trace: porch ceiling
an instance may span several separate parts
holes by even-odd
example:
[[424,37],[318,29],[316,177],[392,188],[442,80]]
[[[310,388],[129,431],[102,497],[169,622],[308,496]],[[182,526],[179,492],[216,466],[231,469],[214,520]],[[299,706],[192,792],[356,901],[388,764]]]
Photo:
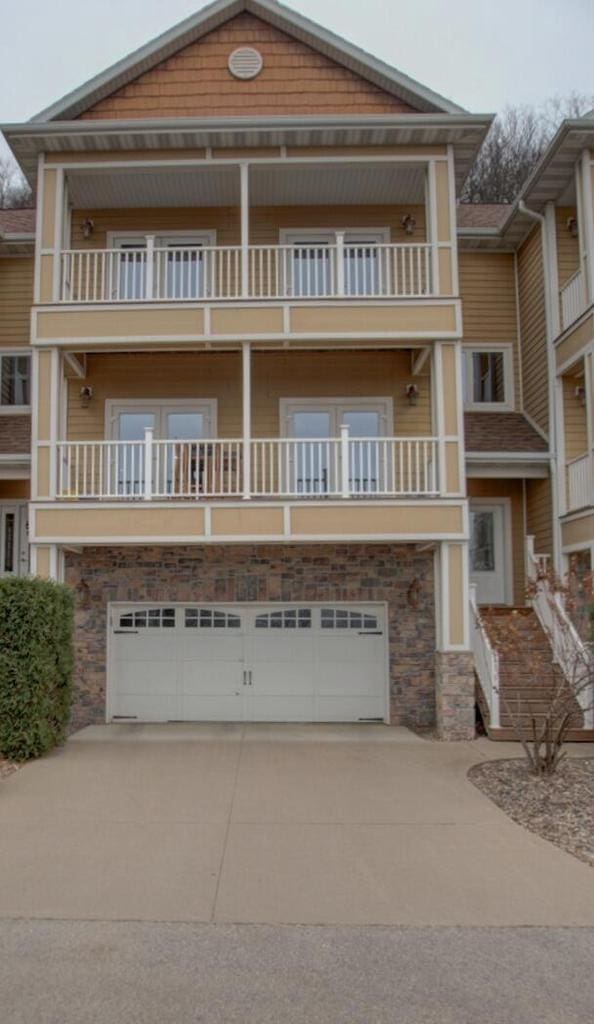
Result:
[[[250,206],[322,205],[371,205],[424,203],[424,170],[421,165],[407,164],[400,166],[381,164],[324,164],[299,165],[256,165],[250,169]],[[68,171],[68,185],[71,202],[75,208],[86,209],[98,208],[223,206],[238,205],[240,200],[238,165],[211,167],[147,169],[135,168],[119,172],[112,169],[87,171],[83,169]]]

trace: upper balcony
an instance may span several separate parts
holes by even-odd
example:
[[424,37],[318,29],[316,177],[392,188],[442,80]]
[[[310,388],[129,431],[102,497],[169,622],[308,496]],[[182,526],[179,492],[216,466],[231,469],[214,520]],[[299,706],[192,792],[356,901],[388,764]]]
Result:
[[100,348],[106,339],[119,346],[146,340],[175,341],[322,338],[448,339],[459,336],[461,327],[457,280],[453,171],[447,152],[399,150],[370,156],[360,149],[351,154],[269,157],[231,152],[228,158],[155,160],[148,159],[46,164],[43,174],[43,208],[33,341],[68,344],[74,339],[93,341]]

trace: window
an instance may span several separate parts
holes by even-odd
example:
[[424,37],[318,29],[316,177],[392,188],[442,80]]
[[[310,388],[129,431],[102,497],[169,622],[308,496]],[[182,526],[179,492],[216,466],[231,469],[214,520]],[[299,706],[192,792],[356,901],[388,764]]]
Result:
[[481,410],[500,410],[511,409],[513,405],[512,353],[511,346],[465,348],[463,358],[464,394],[466,408]]
[[470,564],[471,572],[495,572],[495,542],[494,513],[490,511],[471,511],[470,516]]
[[218,610],[199,608],[185,608],[185,628],[192,628],[223,629],[228,628],[235,629],[240,628],[241,624],[240,616]]
[[256,617],[255,626],[258,629],[307,629],[311,628],[312,615],[311,609],[307,608],[299,609],[286,609],[265,614],[261,614]]
[[119,624],[120,628],[171,628],[175,627],[175,608],[149,608],[127,613],[120,616]]
[[15,411],[29,409],[30,405],[30,355],[23,355],[12,354],[0,356],[0,407],[6,410]]
[[372,615],[345,609],[327,608],[323,608],[321,612],[321,629],[345,629],[368,630],[377,630],[379,625],[377,617]]

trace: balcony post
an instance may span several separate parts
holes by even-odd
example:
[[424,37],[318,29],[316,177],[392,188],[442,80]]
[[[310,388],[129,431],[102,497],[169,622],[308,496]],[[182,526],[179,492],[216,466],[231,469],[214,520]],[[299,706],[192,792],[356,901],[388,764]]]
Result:
[[249,342],[242,342],[242,412],[243,418],[242,441],[243,489],[243,499],[248,500],[252,498],[251,491],[251,347]]
[[144,450],[144,500],[151,500],[153,489],[153,428],[145,427]]
[[152,234],[146,237],[146,263],[145,286],[145,299],[149,300],[154,297],[154,252],[155,238]]
[[240,209],[241,231],[241,295],[245,298],[249,297],[249,163],[240,163]]
[[336,239],[335,253],[336,265],[336,289],[338,297],[345,295],[345,272],[344,249],[345,237],[344,232],[336,232]]
[[341,495],[344,500],[350,498],[350,482],[349,478],[350,470],[350,461],[349,428],[348,424],[342,424],[340,430],[340,456],[341,478]]

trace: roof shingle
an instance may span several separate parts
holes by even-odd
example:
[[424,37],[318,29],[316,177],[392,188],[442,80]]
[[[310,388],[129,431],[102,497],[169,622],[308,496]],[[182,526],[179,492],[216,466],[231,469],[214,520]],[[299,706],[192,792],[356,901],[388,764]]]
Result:
[[0,209],[0,235],[9,234],[34,234],[35,230],[35,208],[25,208],[23,209]]
[[465,445],[467,452],[483,452],[540,453],[548,451],[548,444],[521,413],[479,412],[468,412],[464,414],[465,437]]

